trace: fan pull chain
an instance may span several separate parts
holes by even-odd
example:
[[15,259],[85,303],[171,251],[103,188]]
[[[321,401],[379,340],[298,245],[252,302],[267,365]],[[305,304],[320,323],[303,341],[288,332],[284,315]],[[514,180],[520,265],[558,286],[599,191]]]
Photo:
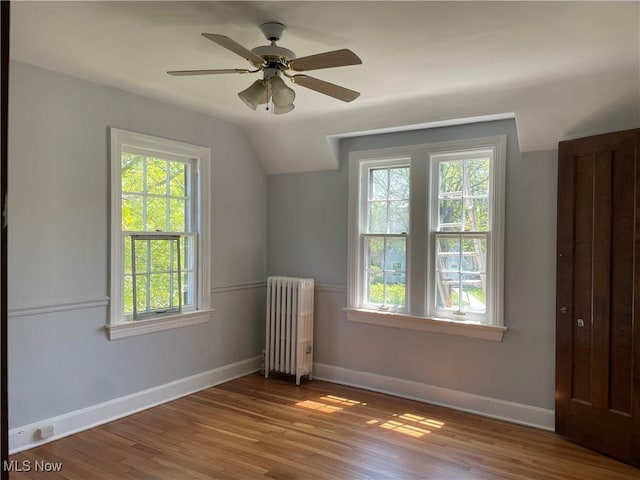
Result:
[[266,79],[267,98],[266,111],[272,110],[271,111],[273,114],[273,108],[270,109],[270,105],[272,106],[271,82],[271,80],[270,79]]

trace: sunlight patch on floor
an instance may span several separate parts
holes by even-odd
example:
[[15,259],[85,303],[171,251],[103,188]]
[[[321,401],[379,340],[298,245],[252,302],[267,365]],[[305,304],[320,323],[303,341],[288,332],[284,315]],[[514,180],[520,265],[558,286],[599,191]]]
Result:
[[327,413],[333,413],[342,410],[342,407],[338,407],[334,405],[329,405],[325,403],[312,401],[308,399],[307,401],[299,402],[294,405],[309,409]]
[[445,424],[442,422],[417,415],[406,413],[401,415],[395,414],[392,416],[395,418],[385,421],[374,419],[365,422],[369,425],[378,425],[382,428],[395,431],[403,434],[418,438],[422,437],[432,431],[422,427],[426,426],[432,429],[441,429]]
[[444,422],[439,421],[412,414],[406,413],[399,416],[399,418],[431,427],[432,428],[440,429],[444,426]]
[[366,403],[361,402],[354,400],[336,396],[332,395],[328,395],[320,398],[323,400],[334,403],[347,406],[362,405],[366,405]]
[[350,407],[358,405],[366,405],[366,403],[346,398],[333,395],[327,395],[320,398],[323,402],[308,400],[296,403],[296,406],[327,413],[332,413],[343,410],[343,407]]

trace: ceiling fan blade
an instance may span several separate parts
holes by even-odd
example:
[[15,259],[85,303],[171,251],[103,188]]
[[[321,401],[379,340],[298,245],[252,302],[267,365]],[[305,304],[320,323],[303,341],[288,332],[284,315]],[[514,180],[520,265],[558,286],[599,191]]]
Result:
[[228,37],[223,35],[216,34],[202,33],[202,36],[244,58],[251,63],[257,66],[262,66],[266,62],[260,57],[244,47]]
[[345,88],[335,84],[302,74],[298,75],[295,75],[291,77],[294,82],[295,83],[310,89],[346,102],[351,102],[360,96],[359,92]]
[[253,71],[246,69],[206,69],[202,70],[190,70],[168,71],[167,74],[175,76],[185,76],[200,75],[225,74],[238,73],[242,74],[246,73],[250,73]]
[[329,52],[322,53],[295,59],[290,62],[290,69],[297,71],[304,71],[344,66],[361,64],[362,60],[354,53],[350,50],[346,49],[342,49]]

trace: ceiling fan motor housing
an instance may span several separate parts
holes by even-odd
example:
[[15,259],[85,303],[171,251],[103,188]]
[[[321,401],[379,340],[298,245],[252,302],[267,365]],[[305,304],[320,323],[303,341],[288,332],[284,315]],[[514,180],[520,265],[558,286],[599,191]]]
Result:
[[257,47],[252,49],[251,52],[263,58],[268,62],[272,60],[278,61],[279,60],[284,60],[284,62],[282,63],[292,60],[296,58],[295,53],[292,51],[283,47],[280,47],[274,44],[269,45]]

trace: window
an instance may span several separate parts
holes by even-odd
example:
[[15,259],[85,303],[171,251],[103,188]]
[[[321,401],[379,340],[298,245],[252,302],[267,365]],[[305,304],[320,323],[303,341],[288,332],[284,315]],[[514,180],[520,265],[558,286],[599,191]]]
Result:
[[445,153],[432,156],[433,174],[431,189],[431,203],[435,209],[432,213],[432,237],[434,245],[431,261],[434,277],[430,301],[433,315],[441,317],[462,316],[484,323],[494,323],[487,315],[487,258],[491,256],[489,240],[491,220],[489,198],[491,184],[490,177],[493,150]]
[[361,239],[363,246],[364,265],[363,272],[364,293],[362,301],[364,307],[385,310],[404,310],[406,305],[406,286],[407,242],[409,227],[409,166],[400,162],[385,162],[384,166],[368,165],[362,179],[366,184],[363,190],[367,192],[362,218]]
[[488,138],[351,153],[350,159],[349,300],[348,317],[353,320],[396,327],[440,331],[484,338],[501,339],[504,331],[502,315],[504,185],[506,137]]
[[108,328],[111,339],[197,323],[208,320],[208,227],[207,214],[209,149],[111,128],[111,206],[112,210],[111,255],[111,320]]

